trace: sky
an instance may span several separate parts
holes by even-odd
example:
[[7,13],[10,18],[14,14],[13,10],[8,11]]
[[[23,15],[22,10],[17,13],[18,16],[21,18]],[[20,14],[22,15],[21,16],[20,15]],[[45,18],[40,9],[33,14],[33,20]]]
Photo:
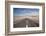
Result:
[[39,9],[37,8],[13,8],[13,16],[30,16],[35,15],[39,15]]

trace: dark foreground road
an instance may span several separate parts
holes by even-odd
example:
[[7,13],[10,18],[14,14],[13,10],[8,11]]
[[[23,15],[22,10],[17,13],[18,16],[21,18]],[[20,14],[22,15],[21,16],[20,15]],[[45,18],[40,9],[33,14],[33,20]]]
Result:
[[27,18],[24,18],[26,19],[20,20],[20,21],[16,23],[14,21],[14,28],[18,28],[21,27],[19,28],[26,27],[27,24],[29,28],[30,27],[39,27],[39,23],[36,22]]

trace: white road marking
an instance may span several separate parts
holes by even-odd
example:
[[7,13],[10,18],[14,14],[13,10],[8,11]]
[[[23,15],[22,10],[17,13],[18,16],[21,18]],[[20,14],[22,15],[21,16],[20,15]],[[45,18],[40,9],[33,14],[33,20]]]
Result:
[[28,28],[28,23],[29,23],[27,19],[26,21],[26,28]]

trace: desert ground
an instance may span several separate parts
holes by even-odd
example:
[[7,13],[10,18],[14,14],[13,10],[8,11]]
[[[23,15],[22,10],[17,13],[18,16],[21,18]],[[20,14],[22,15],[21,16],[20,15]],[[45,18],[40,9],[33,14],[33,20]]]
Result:
[[14,28],[25,27],[39,27],[39,16],[14,16],[13,18],[14,22],[13,21],[14,25],[13,23]]

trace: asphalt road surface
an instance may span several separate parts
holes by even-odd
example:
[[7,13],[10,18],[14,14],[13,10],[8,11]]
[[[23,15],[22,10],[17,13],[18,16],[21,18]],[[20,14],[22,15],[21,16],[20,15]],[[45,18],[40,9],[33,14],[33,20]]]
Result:
[[16,23],[14,21],[14,28],[18,28],[21,27],[19,28],[26,27],[39,27],[39,23],[36,22],[27,18],[26,18],[24,19],[23,19]]

